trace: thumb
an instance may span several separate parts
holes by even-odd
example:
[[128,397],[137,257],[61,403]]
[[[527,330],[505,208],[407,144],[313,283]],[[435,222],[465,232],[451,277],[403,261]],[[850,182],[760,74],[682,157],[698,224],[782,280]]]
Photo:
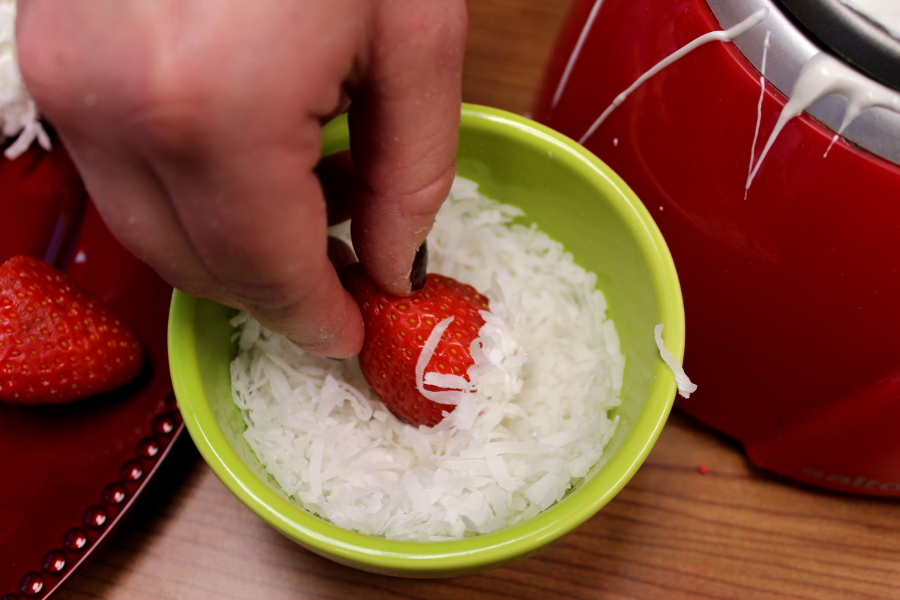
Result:
[[359,86],[355,91],[349,113],[353,160],[361,185],[353,213],[352,232],[354,244],[361,263],[375,283],[392,294],[405,295],[410,292],[410,275],[416,255],[432,226],[436,214],[449,192],[455,172],[455,155],[460,117],[462,64],[466,26],[465,3],[459,0],[423,3],[419,0],[389,0],[382,3],[373,29],[375,33]]

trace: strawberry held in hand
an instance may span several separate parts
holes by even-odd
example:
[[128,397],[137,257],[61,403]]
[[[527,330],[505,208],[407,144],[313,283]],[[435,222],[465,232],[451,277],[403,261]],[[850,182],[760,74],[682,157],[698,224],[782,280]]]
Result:
[[0,400],[29,404],[66,402],[114,389],[133,379],[141,370],[144,360],[140,346],[134,335],[102,305],[74,287],[62,274],[40,260],[26,256],[15,256],[0,266]]
[[[451,412],[456,406],[437,402],[424,396],[419,389],[420,384],[429,395],[439,388],[422,383],[430,380],[440,384],[444,381],[468,382],[466,371],[473,363],[470,348],[485,321],[478,311],[488,311],[488,299],[470,286],[441,275],[427,274],[423,288],[407,297],[396,297],[385,292],[372,283],[358,262],[344,272],[344,283],[356,299],[362,313],[365,327],[365,341],[359,356],[360,366],[368,384],[383,403],[402,420],[414,425],[434,426],[443,419],[443,411]],[[426,365],[420,364],[419,358],[433,332],[440,336],[431,358]],[[460,389],[456,386],[441,385],[441,387]],[[444,377],[434,377],[434,372]]]

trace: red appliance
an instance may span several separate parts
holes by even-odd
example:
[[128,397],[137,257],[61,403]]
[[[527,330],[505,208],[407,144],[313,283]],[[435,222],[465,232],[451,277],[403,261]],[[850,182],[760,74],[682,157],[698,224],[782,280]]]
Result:
[[[683,287],[688,331],[685,371],[700,388],[687,399],[679,399],[680,408],[742,443],[750,459],[763,468],[805,483],[855,493],[900,497],[900,166],[900,115],[881,109],[866,111],[829,150],[844,100],[830,96],[793,120],[780,132],[745,196],[752,146],[757,157],[787,100],[799,68],[815,52],[824,51],[839,56],[885,86],[900,90],[900,43],[837,0],[576,0],[558,41],[533,117],[578,140],[612,101],[654,65],[704,33],[730,27],[762,5],[769,9],[768,18],[732,42],[714,41],[698,47],[640,84],[583,143],[625,179],[656,219],[672,251]],[[770,32],[765,91],[761,98],[760,69],[766,31]],[[758,105],[760,110],[758,143],[753,147]]]

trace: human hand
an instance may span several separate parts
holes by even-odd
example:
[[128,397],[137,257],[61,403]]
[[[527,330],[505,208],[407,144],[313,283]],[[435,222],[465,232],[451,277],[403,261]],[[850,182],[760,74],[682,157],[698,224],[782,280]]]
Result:
[[[17,39],[20,68],[29,92],[63,139],[105,221],[122,243],[178,289],[250,311],[265,325],[312,352],[334,357],[354,356],[362,345],[363,329],[358,307],[341,283],[328,254],[328,215],[352,216],[354,248],[368,273],[385,290],[401,296],[409,292],[410,265],[452,183],[459,116],[462,60],[466,22],[464,0],[145,0],[19,0]],[[318,173],[321,124],[349,106],[353,183],[336,179],[340,194],[325,194]]]

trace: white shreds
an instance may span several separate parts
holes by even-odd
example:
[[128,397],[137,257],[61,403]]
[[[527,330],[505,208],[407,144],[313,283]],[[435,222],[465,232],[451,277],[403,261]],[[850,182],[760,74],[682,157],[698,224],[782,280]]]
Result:
[[[459,404],[438,426],[417,428],[401,423],[371,395],[355,360],[337,361],[307,354],[242,313],[233,320],[240,351],[232,364],[232,388],[247,425],[245,439],[283,491],[307,510],[344,528],[393,539],[431,541],[456,539],[494,531],[527,520],[556,502],[599,461],[617,423],[606,412],[618,404],[624,364],[614,324],[605,318],[606,305],[594,275],[577,266],[561,246],[536,229],[513,223],[521,210],[486,199],[472,182],[458,178],[429,238],[430,270],[473,285],[490,298],[490,311],[473,347],[474,366],[468,371],[471,386],[423,372],[422,381],[440,382],[458,396]],[[346,236],[346,226],[332,233]]]
[[45,150],[50,150],[50,139],[40,122],[36,106],[26,91],[19,71],[16,52],[15,36],[16,0],[0,0],[0,130],[5,138],[17,137],[15,141],[5,150],[4,155],[9,159],[14,159],[26,151],[36,139]]
[[425,369],[431,360],[443,334],[455,318],[451,317],[437,323],[426,340],[416,363],[415,370],[416,386],[420,394],[427,399],[440,404],[457,406],[463,399],[462,392],[457,390],[465,390],[468,386],[442,391],[429,391],[424,387],[426,382],[436,385],[435,377],[444,378],[440,373],[425,373]]
[[671,354],[665,346],[661,336],[663,328],[663,324],[657,324],[654,329],[654,336],[660,355],[663,360],[673,373],[678,391],[682,397],[687,398],[697,389],[697,385],[692,382],[686,374],[680,361]]

